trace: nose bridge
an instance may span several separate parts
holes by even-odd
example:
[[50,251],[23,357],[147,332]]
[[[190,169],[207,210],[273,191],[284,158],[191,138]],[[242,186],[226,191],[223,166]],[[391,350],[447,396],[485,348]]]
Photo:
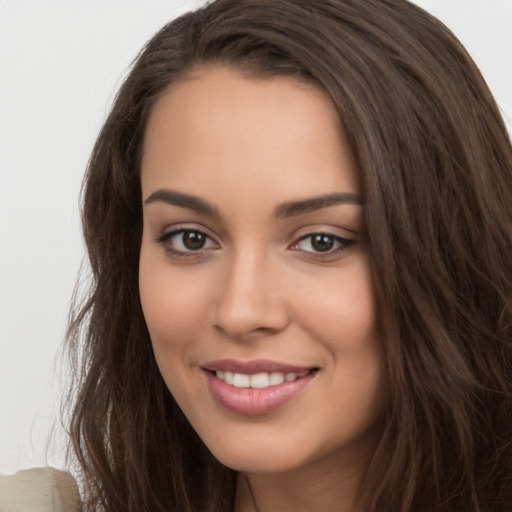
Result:
[[287,322],[287,315],[285,305],[280,293],[279,284],[276,280],[276,264],[268,254],[255,248],[247,248],[233,252],[226,265],[215,309],[215,323],[217,327],[224,331],[232,337],[239,337],[257,331],[277,331],[283,328]]

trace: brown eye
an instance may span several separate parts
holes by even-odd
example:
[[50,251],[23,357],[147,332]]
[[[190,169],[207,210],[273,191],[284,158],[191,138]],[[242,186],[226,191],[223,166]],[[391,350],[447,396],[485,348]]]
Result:
[[200,250],[205,246],[207,238],[203,233],[196,231],[184,231],[182,235],[182,240],[183,246],[190,250]]
[[331,235],[319,234],[311,237],[311,247],[317,252],[325,252],[330,251],[334,247],[335,241],[335,237]]
[[329,233],[314,233],[301,237],[291,248],[294,250],[298,250],[306,253],[319,254],[334,254],[342,251],[355,243],[355,240],[345,238]]
[[180,229],[166,233],[165,233],[157,238],[156,241],[162,245],[166,251],[173,254],[185,255],[206,250],[216,249],[220,247],[207,235],[199,230],[185,229]]

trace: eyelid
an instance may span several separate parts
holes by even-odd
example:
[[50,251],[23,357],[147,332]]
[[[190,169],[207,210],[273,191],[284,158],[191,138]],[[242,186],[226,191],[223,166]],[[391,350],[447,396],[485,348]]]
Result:
[[[216,237],[211,234],[207,228],[196,224],[177,224],[168,227],[159,234],[154,237],[155,243],[162,245],[165,251],[174,256],[191,257],[197,257],[203,255],[219,248],[220,244]],[[199,233],[206,237],[207,241],[214,243],[215,247],[203,247],[196,250],[190,249],[180,249],[171,247],[165,244],[175,236],[187,232]]]
[[212,233],[210,229],[206,227],[201,224],[195,223],[178,223],[176,224],[169,225],[162,229],[160,231],[155,237],[155,239],[167,238],[173,234],[185,231],[192,231],[201,233],[213,240],[219,245],[218,237]]
[[179,234],[190,232],[191,233],[198,233],[204,236],[211,241],[218,245],[218,244],[211,236],[204,232],[198,229],[184,228],[179,228],[181,229],[176,229],[169,231],[157,236],[156,239],[157,242],[164,242],[170,239]]
[[350,240],[359,241],[360,233],[356,230],[343,227],[321,224],[313,224],[311,225],[303,226],[295,231],[290,238],[294,239],[294,243],[301,239],[307,238],[308,236],[319,235],[324,235],[336,237],[346,240]]
[[311,238],[315,236],[323,236],[330,237],[342,243],[348,244],[352,244],[356,242],[354,239],[344,237],[330,233],[324,232],[315,232],[313,233],[307,234],[297,239],[292,245],[296,245],[300,242],[309,238]]
[[[295,251],[301,254],[302,257],[323,260],[339,257],[352,246],[358,242],[357,237],[349,236],[344,236],[338,232],[342,229],[331,227],[327,228],[323,226],[308,226],[306,233],[302,228],[296,235],[293,243],[289,246],[289,250]],[[332,249],[325,251],[319,251],[303,249],[297,246],[303,241],[315,236],[324,236],[332,238],[338,246]],[[355,234],[355,232],[347,229],[348,232]]]

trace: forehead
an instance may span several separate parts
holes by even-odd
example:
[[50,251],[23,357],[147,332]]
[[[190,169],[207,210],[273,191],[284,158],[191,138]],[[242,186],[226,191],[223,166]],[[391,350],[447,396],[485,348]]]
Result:
[[[170,182],[185,187],[216,183],[220,180],[233,186],[254,187],[254,182],[270,180],[275,187],[285,189],[292,195],[304,195],[304,187],[309,188],[311,193],[322,193],[342,187],[344,192],[356,192],[358,188],[355,161],[336,110],[327,94],[313,85],[287,77],[264,79],[249,78],[232,69],[216,68],[200,71],[187,79],[171,85],[156,102],[146,128],[142,166],[142,189],[154,188]],[[345,183],[340,184],[340,175]]]

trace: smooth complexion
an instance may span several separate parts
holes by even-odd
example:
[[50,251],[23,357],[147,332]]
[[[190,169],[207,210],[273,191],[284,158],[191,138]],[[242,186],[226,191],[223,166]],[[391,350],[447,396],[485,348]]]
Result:
[[207,68],[171,86],[157,102],[147,125],[141,173],[144,208],[144,225],[140,261],[140,295],[157,362],[168,387],[191,424],[217,459],[240,472],[236,511],[361,510],[355,503],[355,490],[374,447],[387,393],[386,363],[379,331],[356,165],[336,111],[326,95],[313,86],[289,78],[253,79],[226,68]]

